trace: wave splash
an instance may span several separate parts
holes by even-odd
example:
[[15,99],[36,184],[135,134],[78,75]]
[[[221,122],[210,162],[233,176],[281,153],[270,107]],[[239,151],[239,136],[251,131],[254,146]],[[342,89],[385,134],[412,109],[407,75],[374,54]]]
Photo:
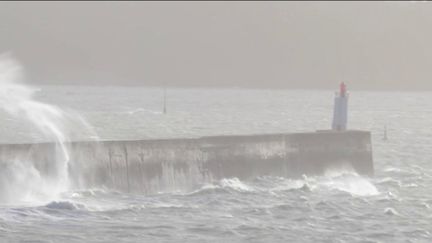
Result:
[[32,131],[37,132],[40,137],[47,141],[55,143],[55,148],[56,164],[52,165],[54,173],[49,176],[41,175],[34,162],[27,159],[25,154],[17,155],[12,155],[7,158],[2,158],[0,174],[0,203],[12,203],[53,200],[62,192],[66,191],[69,187],[68,168],[70,157],[66,142],[69,141],[69,135],[73,132],[68,130],[68,124],[75,123],[82,124],[87,130],[89,126],[85,123],[83,119],[75,114],[68,114],[56,106],[40,102],[34,99],[34,95],[37,90],[23,83],[23,69],[19,63],[9,54],[2,54],[0,57],[0,112],[4,112],[6,117],[11,117],[15,120],[31,127]]
[[379,194],[379,192],[375,185],[368,179],[359,175],[353,170],[331,170],[326,172],[324,178],[321,183],[323,185],[329,188],[349,193],[354,196],[374,196]]

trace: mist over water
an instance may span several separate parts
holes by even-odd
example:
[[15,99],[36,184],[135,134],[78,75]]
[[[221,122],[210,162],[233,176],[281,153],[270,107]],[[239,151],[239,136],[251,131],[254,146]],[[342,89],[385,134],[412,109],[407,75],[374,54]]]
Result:
[[[108,140],[196,137],[209,135],[273,133],[307,131],[330,127],[334,91],[210,89],[167,89],[167,114],[163,114],[163,90],[158,88],[128,87],[45,86],[36,89],[23,84],[22,69],[11,57],[3,57],[0,66],[0,88],[1,144],[55,141],[57,148],[57,157],[52,177],[42,177],[33,161],[26,160],[26,154],[17,154],[16,159],[0,165],[0,242],[38,241],[43,242],[146,242],[151,241],[162,242],[303,242],[320,241],[335,242],[427,242],[431,239],[432,199],[428,189],[432,186],[432,135],[427,128],[432,117],[428,111],[432,109],[432,95],[426,93],[350,92],[350,128],[372,131],[375,168],[375,176],[371,178],[358,175],[350,168],[334,168],[319,176],[304,175],[300,180],[274,176],[260,176],[246,181],[235,177],[203,181],[195,180],[197,184],[184,186],[170,174],[164,175],[167,186],[152,194],[136,194],[114,191],[107,188],[75,187],[70,183],[74,178],[68,172],[68,166],[82,162],[69,160],[68,141],[97,139]],[[382,140],[384,124],[388,127],[388,141]]]

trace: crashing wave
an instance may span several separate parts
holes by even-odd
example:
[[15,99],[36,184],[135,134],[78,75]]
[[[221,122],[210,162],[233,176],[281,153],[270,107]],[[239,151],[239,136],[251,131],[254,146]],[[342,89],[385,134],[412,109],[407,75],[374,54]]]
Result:
[[359,175],[353,170],[330,170],[325,173],[325,176],[321,178],[319,184],[328,188],[345,192],[349,193],[354,196],[372,196],[379,195],[379,191],[371,181],[367,178],[363,177]]

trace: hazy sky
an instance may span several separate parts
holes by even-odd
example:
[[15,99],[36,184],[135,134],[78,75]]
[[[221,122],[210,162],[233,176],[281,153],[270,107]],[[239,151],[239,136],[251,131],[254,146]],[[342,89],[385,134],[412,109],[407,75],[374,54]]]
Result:
[[42,83],[95,84],[124,84],[192,86],[224,86],[278,88],[333,89],[341,81],[345,81],[354,89],[432,89],[432,4],[422,2],[102,2],[0,2],[0,52],[11,51],[25,66],[29,81]]

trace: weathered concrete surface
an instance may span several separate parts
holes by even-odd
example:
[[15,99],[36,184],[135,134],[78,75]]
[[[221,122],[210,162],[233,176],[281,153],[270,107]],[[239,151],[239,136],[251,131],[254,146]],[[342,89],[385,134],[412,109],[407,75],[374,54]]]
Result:
[[[158,191],[191,188],[204,182],[222,178],[235,177],[245,180],[264,175],[271,175],[289,177],[298,177],[304,174],[309,175],[322,174],[326,169],[350,166],[361,175],[373,175],[373,165],[370,133],[363,131],[346,131],[342,132],[322,131],[323,132],[305,133],[204,137],[195,139],[179,139],[120,141],[84,142],[73,142],[67,145],[70,151],[69,174],[72,183],[76,188],[105,187],[117,190],[142,193],[153,193]],[[56,145],[47,143],[39,144],[24,144],[0,145],[0,164],[9,163],[15,159],[32,161],[37,169],[43,174],[48,175],[55,172],[56,160]]]

